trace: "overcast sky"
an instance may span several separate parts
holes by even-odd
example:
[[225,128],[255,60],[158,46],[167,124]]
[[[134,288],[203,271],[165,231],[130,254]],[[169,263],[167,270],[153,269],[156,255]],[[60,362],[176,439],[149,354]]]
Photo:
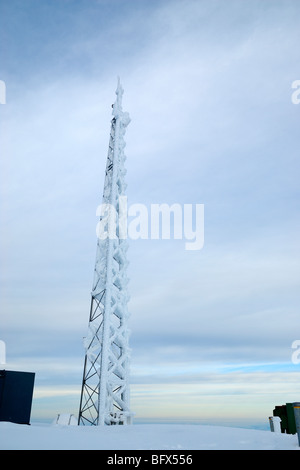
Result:
[[1,178],[1,322],[0,339],[7,343],[7,369],[37,372],[32,418],[53,420],[59,412],[78,413],[84,354],[82,339],[87,330],[96,246],[96,207],[101,203],[111,118],[111,105],[114,101],[118,75],[124,88],[123,108],[132,118],[126,134],[127,176],[129,204],[205,204],[205,242],[201,251],[186,251],[184,240],[129,240],[129,251],[132,409],[138,420],[185,420],[266,425],[275,405],[300,400],[300,364],[292,363],[292,341],[300,339],[299,290],[299,183],[300,105],[292,103],[292,83],[300,78],[299,20],[300,2],[296,0],[0,0],[0,79],[6,83],[6,104],[0,104]]

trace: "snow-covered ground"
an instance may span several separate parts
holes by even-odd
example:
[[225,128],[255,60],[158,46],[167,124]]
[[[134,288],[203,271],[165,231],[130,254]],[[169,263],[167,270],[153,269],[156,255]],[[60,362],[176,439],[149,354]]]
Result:
[[115,450],[211,450],[299,450],[297,435],[290,435],[259,430],[203,425],[159,424],[136,424],[128,426],[93,427],[50,425],[21,425],[5,422],[0,422],[0,450],[83,450],[92,449]]

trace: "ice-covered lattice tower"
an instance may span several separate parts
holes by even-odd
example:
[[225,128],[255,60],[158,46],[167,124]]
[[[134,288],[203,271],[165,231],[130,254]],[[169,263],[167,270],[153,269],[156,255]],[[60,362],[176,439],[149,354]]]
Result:
[[78,424],[95,425],[130,424],[132,415],[129,408],[129,361],[128,330],[127,326],[128,314],[127,304],[128,300],[127,286],[128,280],[126,275],[127,263],[126,253],[127,249],[127,242],[122,225],[120,201],[124,200],[126,186],[125,175],[124,135],[130,120],[129,114],[122,111],[122,100],[123,90],[119,80],[116,92],[117,97],[113,107],[109,145],[106,168],[103,196],[100,212],[100,219],[101,229],[98,234],[93,286],[92,289],[88,333],[84,340],[85,354],[85,359]]

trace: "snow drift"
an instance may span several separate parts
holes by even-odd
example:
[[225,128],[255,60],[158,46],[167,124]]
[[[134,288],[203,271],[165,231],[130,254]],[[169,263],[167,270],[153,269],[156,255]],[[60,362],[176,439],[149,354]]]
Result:
[[101,426],[97,427],[53,425],[22,425],[6,422],[0,422],[0,450],[7,450],[149,450],[273,450],[299,450],[297,435],[291,435],[257,430],[205,425],[149,424],[139,424],[128,426]]

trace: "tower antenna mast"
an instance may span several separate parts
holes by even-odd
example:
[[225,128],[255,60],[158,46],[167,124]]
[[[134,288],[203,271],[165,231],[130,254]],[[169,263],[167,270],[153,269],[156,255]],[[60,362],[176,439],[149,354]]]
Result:
[[127,326],[128,314],[127,303],[129,299],[127,289],[128,280],[126,273],[128,263],[126,255],[127,249],[127,234],[124,234],[124,220],[121,207],[124,200],[126,187],[125,178],[125,171],[124,137],[130,118],[128,113],[122,110],[123,89],[119,78],[116,93],[116,100],[113,105],[110,135],[100,219],[101,230],[98,234],[95,264],[88,329],[88,333],[84,340],[85,356],[78,423],[84,425],[99,425],[130,424],[132,420],[132,414],[129,408],[129,351],[128,340],[129,334]]

